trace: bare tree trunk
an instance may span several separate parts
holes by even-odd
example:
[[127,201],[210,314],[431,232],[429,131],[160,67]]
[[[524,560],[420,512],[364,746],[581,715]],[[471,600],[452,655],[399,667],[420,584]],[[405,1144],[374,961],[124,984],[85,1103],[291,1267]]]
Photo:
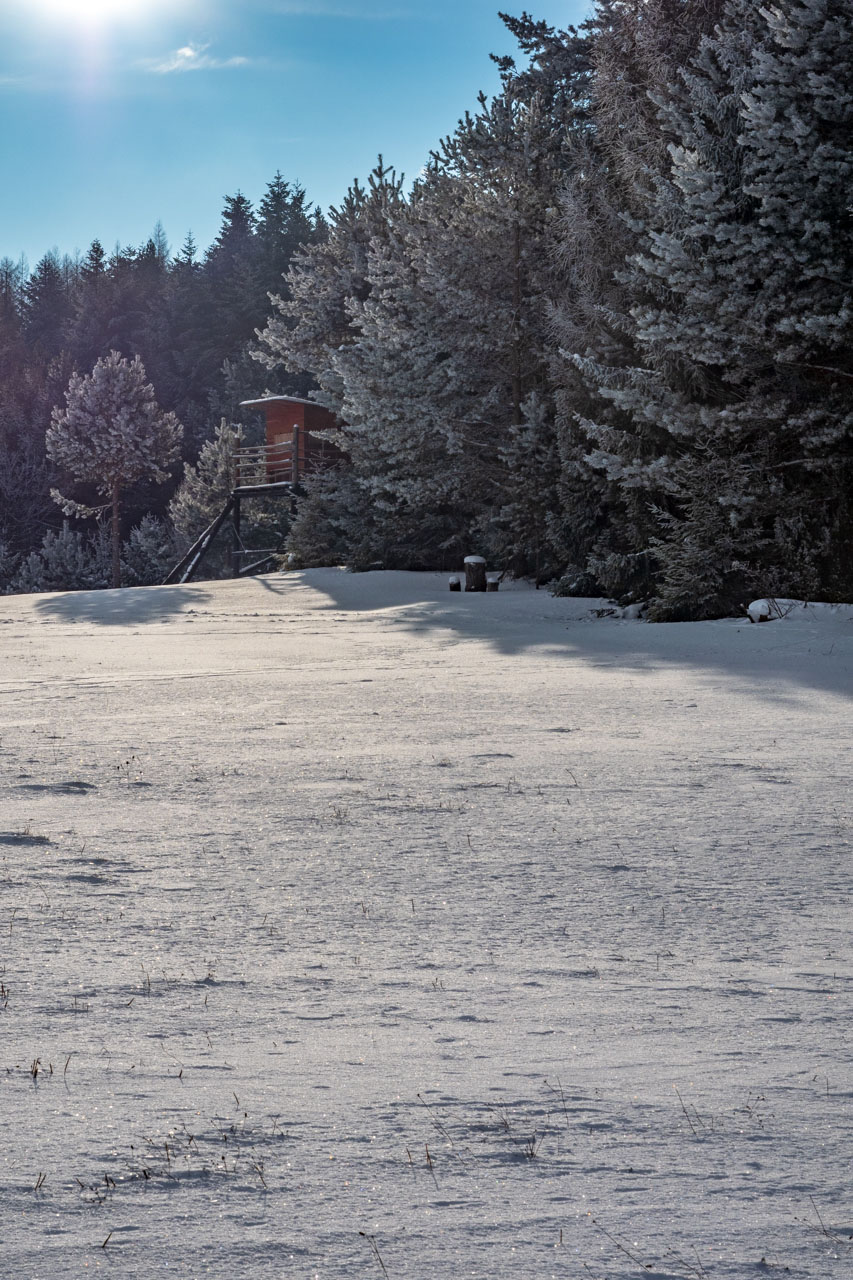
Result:
[[120,490],[119,483],[113,483],[112,495],[112,588],[121,588],[120,539],[119,501]]

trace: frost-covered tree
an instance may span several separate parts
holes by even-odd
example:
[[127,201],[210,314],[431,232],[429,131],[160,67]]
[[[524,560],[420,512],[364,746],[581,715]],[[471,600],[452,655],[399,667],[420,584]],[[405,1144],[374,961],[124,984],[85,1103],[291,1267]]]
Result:
[[[329,483],[323,484],[316,520],[296,520],[291,545],[304,558],[307,548],[295,545],[302,529],[349,525],[349,557],[352,562],[397,565],[436,564],[476,544],[519,565],[540,562],[557,499],[552,406],[546,383],[548,328],[549,233],[563,171],[566,130],[579,106],[575,80],[584,75],[583,40],[522,18],[516,33],[536,65],[522,74],[510,59],[501,60],[503,92],[479,104],[439,146],[407,202],[380,164],[364,193],[357,187],[344,207],[346,218],[333,218],[329,243],[302,256],[289,276],[293,298],[262,336],[269,353],[310,366],[321,387],[320,398],[343,417],[352,472],[339,471],[341,520],[333,520]],[[353,502],[353,484],[364,494],[361,505]]]
[[[443,434],[437,429],[437,419],[453,411],[453,387],[441,334],[432,330],[435,308],[427,291],[421,288],[412,258],[412,238],[421,222],[415,210],[400,211],[391,231],[371,244],[366,271],[370,293],[364,301],[352,298],[349,309],[358,338],[330,354],[332,368],[340,383],[351,477],[342,469],[335,473],[341,488],[342,513],[347,515],[345,559],[356,565],[379,563],[389,567],[412,567],[428,563],[458,531],[460,521],[459,488]],[[328,507],[329,484],[317,490]],[[353,492],[361,492],[361,502],[353,503]],[[304,521],[294,530],[297,537],[304,527]]]
[[[638,295],[625,278],[626,262],[638,249],[646,215],[658,178],[670,170],[668,146],[676,137],[662,122],[655,102],[695,52],[704,32],[711,29],[724,0],[600,0],[586,27],[591,68],[584,125],[570,136],[571,164],[562,197],[559,234],[555,239],[555,285],[552,297],[553,352],[550,371],[561,465],[559,482],[562,544],[568,577],[586,591],[601,590],[626,597],[647,596],[651,588],[649,538],[656,527],[649,504],[660,496],[652,478],[640,488],[631,469],[636,461],[659,454],[652,426],[639,427],[602,390],[610,372],[638,366],[632,310]],[[625,471],[601,464],[606,451],[627,462]]]
[[169,516],[178,535],[188,547],[213,521],[225,505],[235,485],[234,449],[240,447],[244,439],[243,427],[230,424],[223,417],[216,428],[213,438],[204,443],[196,463],[185,467],[182,481],[169,505]]
[[[318,230],[318,241],[304,247],[293,256],[281,292],[270,296],[274,312],[258,335],[259,343],[253,355],[276,378],[283,369],[295,375],[308,375],[317,390],[313,393],[318,401],[340,415],[345,390],[335,362],[341,348],[351,345],[359,337],[353,311],[370,295],[369,263],[371,247],[386,241],[404,207],[403,178],[379,159],[364,188],[356,179],[340,205],[330,210],[328,224]],[[307,483],[290,539],[291,550],[300,562],[313,563],[313,547],[323,546],[318,558],[324,562],[346,559],[344,530],[354,519],[351,541],[365,548],[371,540],[364,535],[370,520],[365,493],[360,504],[353,500],[358,488],[350,466],[344,463],[321,484]],[[333,514],[335,485],[340,485],[341,509],[339,518]],[[307,542],[300,541],[305,530]]]
[[849,477],[851,432],[851,244],[850,181],[853,174],[853,14],[840,0],[787,0],[763,11],[744,0],[730,0],[720,23],[666,95],[657,95],[662,125],[673,137],[670,173],[659,176],[650,194],[643,233],[644,251],[634,256],[627,277],[638,364],[617,370],[588,360],[583,367],[619,418],[586,423],[594,460],[621,489],[641,495],[658,528],[647,544],[657,564],[656,617],[715,616],[755,591],[806,595],[840,588],[850,523]]
[[[161,412],[139,357],[129,361],[114,352],[97,362],[90,376],[72,375],[66,394],[66,408],[54,408],[46,439],[47,452],[52,461],[78,483],[91,485],[111,509],[112,563],[112,586],[121,586],[120,543],[120,506],[123,489],[143,479],[163,482],[177,456],[183,429],[174,414]],[[55,489],[51,495],[67,514],[90,515],[93,508],[65,497]]]
[[10,589],[10,585],[18,567],[20,558],[6,540],[0,537],[0,595]]
[[110,574],[110,555],[109,538],[103,526],[99,525],[94,535],[86,535],[77,530],[72,530],[66,520],[58,532],[48,530],[39,549],[31,552],[25,557],[12,578],[8,588],[10,593],[33,593],[99,589],[107,586]]
[[162,583],[177,559],[174,532],[169,524],[148,513],[132,529],[121,550],[122,577],[127,586],[141,586]]
[[283,366],[292,373],[308,372],[319,386],[318,401],[338,413],[343,399],[340,379],[333,367],[333,354],[343,345],[356,340],[350,303],[365,300],[369,293],[368,258],[371,241],[385,236],[404,203],[402,178],[380,160],[369,176],[366,189],[355,181],[339,206],[330,210],[327,237],[295,254],[287,274],[285,290],[271,297],[274,313],[259,336],[256,358],[271,371]]
[[[235,483],[234,450],[246,444],[246,431],[240,424],[230,423],[223,417],[215,430],[214,436],[203,445],[196,464],[185,466],[183,479],[169,505],[168,514],[173,526],[179,551],[186,551],[195,540],[219,515],[229,498]],[[271,498],[256,498],[242,507],[241,537],[247,545],[275,546],[282,543],[289,523],[289,512],[281,502]],[[226,554],[226,544],[224,539],[217,542],[205,559],[205,570],[211,578],[230,571],[230,562]],[[262,465],[257,480],[263,480]]]
[[[530,473],[523,467],[511,472],[507,463],[530,436],[523,409],[532,391],[544,400],[548,217],[560,176],[561,133],[536,96],[525,102],[506,91],[464,118],[454,135],[443,142],[405,210],[400,211],[389,234],[371,245],[368,260],[369,293],[366,300],[352,299],[349,309],[359,337],[330,356],[342,389],[342,411],[376,537],[375,555],[385,564],[440,563],[445,556],[457,557],[475,541],[496,554],[523,556],[544,540],[544,529],[514,524],[515,546],[507,545],[511,522],[502,517],[503,508],[517,504]],[[544,471],[534,481],[540,497],[550,480]]]
[[368,568],[376,556],[375,536],[372,523],[366,515],[364,489],[360,486],[352,466],[344,464],[334,470],[319,470],[308,474],[303,481],[303,493],[297,505],[287,542],[289,565],[298,568],[348,564],[354,568]]

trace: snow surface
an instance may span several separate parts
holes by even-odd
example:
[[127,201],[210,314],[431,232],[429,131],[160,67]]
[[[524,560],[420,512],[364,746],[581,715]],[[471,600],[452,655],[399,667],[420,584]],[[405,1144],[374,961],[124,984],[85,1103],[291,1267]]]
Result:
[[497,594],[449,594],[446,576],[324,570],[224,583],[1,599],[0,1020],[0,1275],[16,1280],[159,1277],[564,1278],[793,1276],[846,1280],[853,1274],[850,871],[851,683],[851,612],[825,610],[762,627],[738,620],[657,627],[625,619],[604,602],[560,599],[504,583]]

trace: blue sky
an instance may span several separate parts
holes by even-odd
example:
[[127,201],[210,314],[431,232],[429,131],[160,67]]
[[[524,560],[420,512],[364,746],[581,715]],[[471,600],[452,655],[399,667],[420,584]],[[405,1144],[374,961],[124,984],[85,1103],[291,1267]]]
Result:
[[0,256],[26,254],[32,266],[47,249],[84,250],[96,235],[107,246],[142,243],[160,218],[175,249],[191,229],[202,248],[216,235],[223,197],[240,189],[255,201],[276,169],[305,186],[310,199],[324,207],[339,200],[354,176],[365,177],[378,154],[413,178],[439,137],[450,130],[481,88],[490,93],[499,83],[488,53],[512,52],[513,43],[497,16],[499,8],[517,13],[525,9],[558,26],[582,20],[590,7],[586,0],[430,0],[0,0]]

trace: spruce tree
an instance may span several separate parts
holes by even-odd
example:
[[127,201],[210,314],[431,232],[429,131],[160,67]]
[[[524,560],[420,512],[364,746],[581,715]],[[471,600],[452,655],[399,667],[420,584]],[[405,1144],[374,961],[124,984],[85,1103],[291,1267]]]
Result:
[[291,373],[308,373],[318,384],[320,402],[340,413],[342,386],[333,366],[333,356],[339,347],[357,339],[350,305],[365,300],[369,294],[368,262],[371,240],[386,237],[392,222],[404,204],[403,179],[379,159],[364,189],[356,179],[338,208],[330,210],[327,237],[294,253],[283,290],[272,297],[273,314],[260,334],[254,357],[272,372],[282,366]]
[[60,353],[64,344],[64,327],[71,310],[69,283],[70,274],[68,267],[54,251],[42,257],[23,287],[23,323],[26,340],[44,356],[53,357]]
[[243,432],[241,427],[230,424],[223,417],[215,429],[213,437],[203,444],[196,464],[185,467],[182,481],[169,505],[169,516],[176,531],[187,547],[210,525],[228,500],[235,483],[234,449],[243,445]]
[[263,313],[259,325],[265,319],[268,309],[266,305],[266,291],[280,289],[291,260],[300,247],[309,245],[316,239],[316,226],[307,202],[306,192],[300,185],[287,182],[279,171],[275,173],[258,204],[257,217],[257,260],[255,269],[260,287],[260,296],[263,300]]
[[586,112],[569,139],[571,158],[555,246],[556,281],[553,293],[551,378],[560,456],[560,536],[569,575],[585,591],[612,593],[625,599],[646,598],[652,590],[650,540],[657,528],[652,506],[665,500],[659,482],[659,468],[645,469],[663,452],[654,421],[638,423],[607,390],[614,378],[635,378],[639,363],[632,309],[643,296],[626,279],[626,263],[637,250],[656,184],[670,169],[668,146],[676,136],[661,120],[654,98],[664,94],[717,18],[723,0],[651,0],[641,5],[618,0],[601,0],[585,27],[590,67]]
[[[757,10],[745,0],[731,0],[719,25],[659,105],[663,126],[674,135],[670,173],[657,181],[648,205],[644,252],[635,256],[628,276],[637,350],[644,364],[621,372],[594,370],[605,394],[629,425],[622,442],[598,428],[599,459],[619,483],[659,495],[650,509],[658,523],[650,547],[659,566],[654,617],[717,616],[756,593],[811,595],[838,591],[849,560],[842,548],[850,527],[848,483],[851,435],[851,223],[848,198],[851,173],[851,13],[838,0],[786,0],[771,10]],[[648,443],[643,456],[624,447],[644,435]]]
[[146,514],[132,529],[121,550],[122,578],[126,585],[133,586],[155,585],[162,583],[177,559],[174,532],[166,522],[150,514]]
[[552,211],[563,172],[564,120],[555,118],[538,91],[523,95],[506,68],[504,91],[463,118],[454,134],[441,143],[409,202],[368,250],[367,298],[352,297],[348,311],[359,338],[331,352],[330,363],[339,383],[352,458],[367,496],[365,507],[373,532],[375,558],[392,565],[453,563],[473,544],[519,569],[542,569],[548,559],[550,517],[557,504],[552,402],[547,387],[549,244]]

